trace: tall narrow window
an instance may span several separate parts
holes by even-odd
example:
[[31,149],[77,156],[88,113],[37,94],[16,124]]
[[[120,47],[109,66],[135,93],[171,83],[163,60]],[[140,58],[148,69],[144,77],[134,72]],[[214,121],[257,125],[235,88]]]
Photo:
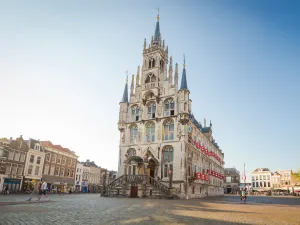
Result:
[[164,177],[168,177],[168,172],[169,170],[173,171],[173,147],[171,146],[167,146],[163,149],[162,153],[163,159],[163,165],[164,171],[163,175]]
[[155,140],[155,124],[153,123],[147,123],[146,128],[146,141],[149,142],[154,142]]
[[156,108],[156,104],[154,103],[150,103],[148,106],[148,119],[154,119],[155,117]]
[[173,100],[171,99],[165,101],[164,110],[164,115],[167,116],[171,116],[175,115],[174,108],[175,104]]
[[138,130],[136,125],[134,125],[130,127],[130,144],[135,144],[137,142]]
[[31,165],[29,165],[28,170],[27,174],[28,173],[30,176],[32,174],[33,166]]
[[132,110],[132,121],[134,122],[135,121],[139,121],[139,117],[140,111],[138,107],[133,107]]
[[38,176],[39,175],[39,171],[40,167],[38,166],[36,166],[35,169],[35,175]]
[[30,158],[30,163],[34,163],[34,157],[35,159],[34,155],[31,155]]
[[164,127],[164,140],[173,140],[174,138],[174,124],[173,120],[169,120],[165,122]]
[[41,157],[37,157],[37,162],[35,163],[40,164],[41,162]]

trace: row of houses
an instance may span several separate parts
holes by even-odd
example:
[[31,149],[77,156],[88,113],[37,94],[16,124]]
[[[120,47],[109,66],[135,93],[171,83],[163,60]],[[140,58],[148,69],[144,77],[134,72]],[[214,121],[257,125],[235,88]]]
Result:
[[93,161],[79,162],[78,160],[79,156],[73,151],[60,145],[55,145],[48,141],[42,141],[29,138],[29,140],[24,140],[22,135],[18,138],[14,139],[0,138],[0,192],[2,192],[4,186],[8,186],[10,192],[30,192],[33,188],[35,183],[43,180],[47,182],[49,191],[55,192],[59,191],[68,192],[66,191],[89,192],[99,192],[103,186],[115,179],[116,175],[116,171],[109,171],[96,165]]
[[281,170],[274,172],[271,171],[267,168],[258,168],[251,173],[251,182],[242,182],[241,176],[239,171],[234,167],[232,168],[224,168],[224,175],[225,176],[224,183],[224,192],[229,194],[230,193],[237,193],[241,188],[245,188],[250,191],[258,192],[279,191],[295,192],[299,190],[300,192],[300,183],[299,176],[295,176],[295,173],[291,170]]
[[280,170],[275,172],[271,172],[268,168],[257,168],[256,170],[251,173],[252,190],[255,191],[261,192],[265,192],[270,190],[274,191],[278,190],[279,191],[285,191],[294,192],[295,190],[300,191],[300,182],[299,180],[295,178],[294,173],[292,170]]

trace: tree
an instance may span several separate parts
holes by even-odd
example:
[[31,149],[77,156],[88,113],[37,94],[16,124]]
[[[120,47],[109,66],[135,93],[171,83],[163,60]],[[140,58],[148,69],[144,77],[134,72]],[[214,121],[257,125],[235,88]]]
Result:
[[292,174],[292,178],[295,184],[299,184],[300,186],[300,170],[299,168],[297,172],[293,172]]

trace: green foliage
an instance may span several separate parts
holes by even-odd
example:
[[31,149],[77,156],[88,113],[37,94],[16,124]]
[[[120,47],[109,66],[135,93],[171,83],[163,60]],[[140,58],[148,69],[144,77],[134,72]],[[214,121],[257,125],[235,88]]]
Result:
[[300,169],[296,172],[292,173],[292,177],[295,182],[299,184],[300,184]]

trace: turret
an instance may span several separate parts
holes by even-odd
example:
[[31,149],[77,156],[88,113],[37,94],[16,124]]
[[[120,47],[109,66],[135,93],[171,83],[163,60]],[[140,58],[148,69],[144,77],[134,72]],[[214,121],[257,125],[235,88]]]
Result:
[[125,125],[127,114],[129,102],[128,101],[128,77],[127,75],[125,87],[123,92],[123,96],[121,102],[119,103],[120,107],[119,116],[118,128],[121,132],[122,131],[125,129]]
[[[180,114],[180,122],[184,124],[189,121],[189,115],[191,111],[190,109],[191,107],[191,101],[189,98],[189,92],[187,84],[186,69],[185,58],[184,56],[184,60],[182,76],[180,88],[178,91],[178,95],[179,109],[178,113]],[[176,73],[175,71],[175,75],[176,77]]]
[[173,84],[173,74],[172,59],[172,55],[170,58],[169,73],[169,81],[171,87]]

